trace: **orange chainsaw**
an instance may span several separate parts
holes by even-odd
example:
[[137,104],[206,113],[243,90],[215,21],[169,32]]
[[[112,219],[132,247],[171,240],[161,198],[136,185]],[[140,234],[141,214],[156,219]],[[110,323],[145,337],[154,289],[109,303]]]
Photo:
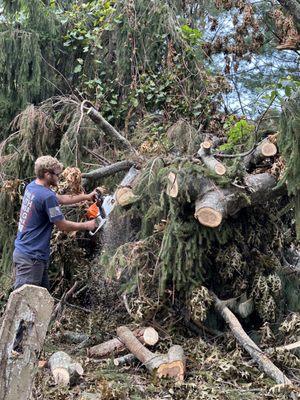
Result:
[[89,231],[89,235],[93,236],[97,233],[106,222],[108,216],[114,207],[115,201],[114,196],[103,196],[100,190],[96,188],[95,202],[91,205],[89,207],[87,211],[87,219],[95,219],[96,225],[96,229],[93,231]]

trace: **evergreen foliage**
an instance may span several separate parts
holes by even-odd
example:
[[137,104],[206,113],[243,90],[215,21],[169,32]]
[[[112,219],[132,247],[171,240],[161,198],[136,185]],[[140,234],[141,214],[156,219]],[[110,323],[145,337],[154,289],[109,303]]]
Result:
[[278,144],[281,152],[286,162],[286,169],[282,181],[286,183],[290,194],[294,196],[295,200],[296,223],[297,235],[298,239],[300,239],[300,90],[292,95],[290,99],[283,104],[283,109],[281,121],[281,130]]

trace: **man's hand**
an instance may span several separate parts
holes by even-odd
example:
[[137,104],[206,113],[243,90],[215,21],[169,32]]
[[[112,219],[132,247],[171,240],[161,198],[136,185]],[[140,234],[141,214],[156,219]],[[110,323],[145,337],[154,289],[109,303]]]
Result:
[[98,187],[94,189],[90,194],[86,194],[87,200],[90,201],[95,201],[97,197],[97,196],[102,195],[106,193],[107,193],[107,189],[104,187]]
[[97,226],[96,221],[95,219],[91,220],[85,223],[88,224],[88,229],[86,230],[93,231],[95,230]]
[[87,194],[86,195],[86,200],[89,201],[95,201],[96,199],[96,197],[99,192],[97,194],[97,189],[94,189],[91,193]]

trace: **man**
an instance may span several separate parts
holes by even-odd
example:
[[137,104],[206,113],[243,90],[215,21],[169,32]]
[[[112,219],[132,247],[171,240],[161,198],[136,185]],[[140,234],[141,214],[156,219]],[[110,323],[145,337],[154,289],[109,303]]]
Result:
[[61,212],[60,205],[75,204],[87,200],[93,200],[95,195],[95,191],[89,194],[71,195],[58,195],[50,188],[57,186],[58,182],[59,176],[63,170],[63,166],[57,159],[50,156],[42,156],[37,159],[35,163],[35,169],[36,179],[30,183],[27,187],[23,198],[13,258],[15,266],[15,277],[14,290],[25,284],[31,284],[44,287],[48,289],[49,285],[48,276],[48,268],[50,252],[50,242],[53,225],[56,225],[59,230],[68,232],[73,231],[94,230],[96,226],[95,220],[84,222],[74,222],[66,220]]

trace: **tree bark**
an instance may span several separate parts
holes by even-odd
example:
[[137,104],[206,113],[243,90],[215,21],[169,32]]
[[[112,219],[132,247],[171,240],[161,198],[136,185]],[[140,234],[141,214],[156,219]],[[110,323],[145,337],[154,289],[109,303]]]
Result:
[[[98,358],[103,357],[109,354],[113,353],[117,354],[125,350],[126,346],[124,346],[123,342],[119,338],[115,338],[108,341],[92,347],[87,350],[88,356]],[[134,331],[133,335],[138,338],[138,341],[149,345],[153,345],[158,342],[159,338],[157,331],[151,327],[146,328],[141,328]]]
[[47,330],[50,320],[53,307],[53,299],[45,288],[32,285],[25,285],[11,293],[6,308],[0,329],[0,400],[30,400],[34,378],[37,371],[38,359],[38,355],[42,349]]
[[291,385],[291,381],[283,374],[262,351],[252,340],[246,333],[243,329],[241,325],[238,320],[232,312],[214,295],[215,303],[215,307],[227,323],[236,339],[241,345],[251,356],[257,363],[260,368],[270,377],[278,384],[284,384]]
[[126,160],[124,161],[120,161],[116,163],[96,169],[89,172],[85,173],[82,174],[82,178],[91,179],[95,180],[96,179],[100,179],[114,174],[121,171],[125,171],[130,169],[133,165],[134,163],[131,161]]
[[154,373],[159,378],[166,377],[170,377],[174,378],[178,381],[183,381],[185,370],[185,360],[182,347],[177,345],[170,348],[167,355],[158,355],[153,353],[145,347],[143,345],[125,325],[117,329],[117,333],[120,339],[137,359],[140,360],[149,371]]
[[72,361],[71,357],[65,352],[60,351],[53,354],[50,358],[48,364],[50,368],[53,375],[54,379],[56,385],[68,386],[76,383],[79,377],[83,375],[83,370],[82,366],[78,363]]

